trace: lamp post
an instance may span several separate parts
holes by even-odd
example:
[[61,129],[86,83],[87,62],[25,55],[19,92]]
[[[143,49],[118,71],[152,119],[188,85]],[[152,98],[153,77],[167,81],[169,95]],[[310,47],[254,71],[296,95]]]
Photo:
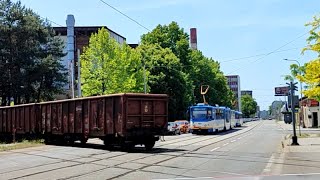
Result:
[[[294,59],[284,59],[282,60],[288,61],[292,61],[297,63],[299,67],[299,71],[298,72],[300,76],[301,74],[301,65],[299,61]],[[302,102],[302,83],[303,82],[299,81],[300,87],[300,96]],[[301,137],[301,126],[300,128],[301,124],[301,120],[299,115],[299,134]],[[300,110],[301,112],[301,107]]]

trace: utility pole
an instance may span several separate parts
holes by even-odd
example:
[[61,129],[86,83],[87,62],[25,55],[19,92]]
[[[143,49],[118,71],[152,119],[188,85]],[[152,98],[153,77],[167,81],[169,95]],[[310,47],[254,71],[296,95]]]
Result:
[[290,84],[286,83],[291,86],[290,87],[291,105],[292,118],[293,126],[293,131],[292,144],[290,145],[299,145],[297,136],[296,136],[295,115],[295,107],[294,98],[295,92],[297,89],[298,88],[294,85],[298,84],[291,81]]

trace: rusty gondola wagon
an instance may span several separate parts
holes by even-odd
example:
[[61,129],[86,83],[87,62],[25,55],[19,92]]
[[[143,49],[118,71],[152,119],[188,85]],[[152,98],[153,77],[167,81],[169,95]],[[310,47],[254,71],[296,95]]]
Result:
[[99,138],[103,140],[106,145],[121,145],[122,147],[131,148],[138,144],[143,144],[148,150],[152,149],[155,143],[161,135],[165,133],[168,119],[168,96],[163,94],[145,94],[127,93],[125,94],[118,94],[72,99],[31,104],[0,108],[0,138],[5,139],[37,137],[44,137],[46,144],[54,144],[58,143],[71,144],[77,141],[84,143],[90,138]]

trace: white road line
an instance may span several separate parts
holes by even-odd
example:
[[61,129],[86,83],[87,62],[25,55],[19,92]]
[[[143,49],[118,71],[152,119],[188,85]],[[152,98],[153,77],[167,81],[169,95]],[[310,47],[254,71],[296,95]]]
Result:
[[275,160],[275,156],[273,153],[269,160],[266,166],[263,171],[263,174],[268,173],[271,171],[271,166],[272,168],[273,163]]
[[216,148],[209,150],[212,152],[220,148],[221,147],[216,147]]
[[235,142],[237,140],[232,140],[231,143]]
[[238,137],[240,138],[236,138],[239,140],[243,137]]
[[229,144],[230,143],[227,143],[222,146],[225,146]]

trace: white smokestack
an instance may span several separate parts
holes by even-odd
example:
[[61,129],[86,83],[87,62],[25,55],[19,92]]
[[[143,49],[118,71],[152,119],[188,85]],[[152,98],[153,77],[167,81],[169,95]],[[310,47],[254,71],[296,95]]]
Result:
[[67,18],[66,22],[67,26],[67,56],[69,67],[70,77],[69,81],[72,94],[72,98],[74,98],[74,51],[74,30],[75,20],[73,15],[68,15]]

